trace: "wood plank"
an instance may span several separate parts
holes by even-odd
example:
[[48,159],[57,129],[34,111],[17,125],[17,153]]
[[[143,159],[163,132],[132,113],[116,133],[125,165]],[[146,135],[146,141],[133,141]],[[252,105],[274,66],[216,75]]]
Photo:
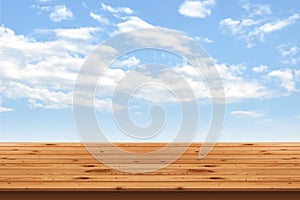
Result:
[[[254,168],[256,167],[250,168],[237,169],[229,168],[220,168],[222,169],[214,168],[209,169],[203,168],[177,168],[173,169],[168,167],[154,172],[147,172],[147,174],[154,175],[154,174],[159,175],[200,175],[202,174],[217,175],[267,175],[280,174],[296,176],[300,176],[300,168],[294,168],[290,169],[284,168],[275,168],[271,169],[269,168]],[[124,172],[113,169],[103,167],[103,168],[86,169],[78,168],[67,169],[61,168],[42,168],[38,169],[32,168],[2,168],[0,175],[7,175],[16,176],[25,174],[30,175],[61,175],[59,174],[68,175],[72,175],[76,174],[80,175],[89,174],[97,174],[122,175],[129,174]],[[130,167],[122,167],[122,169],[127,170],[133,169],[140,170],[142,169],[147,170],[152,169],[148,167],[142,168],[134,165]]]
[[[229,158],[242,159],[242,160],[247,159],[274,159],[272,158],[279,159],[287,160],[291,159],[291,160],[295,159],[299,160],[300,158],[300,154],[294,155],[287,155],[281,154],[275,155],[277,154],[271,155],[267,154],[267,155],[260,154],[254,155],[244,155],[236,154],[232,155],[210,154],[204,159],[225,159]],[[2,155],[0,156],[0,160],[3,159],[59,159],[66,159],[70,158],[77,159],[91,159],[95,158],[93,156],[88,154],[76,155],[63,155],[59,154],[53,155],[54,154],[46,155],[42,155],[37,153],[35,154],[13,155]],[[163,160],[167,161],[173,158],[173,155],[163,155],[165,154],[159,155],[126,155],[126,159],[123,155],[111,155],[107,154],[101,155],[99,153],[99,158],[107,160],[129,160],[127,161],[136,160],[151,160],[151,161],[155,159],[159,160]],[[196,154],[191,155],[187,154],[184,154],[179,158],[187,160],[191,159],[193,160],[198,159],[198,155]]]
[[235,175],[228,176],[226,175],[220,175],[216,176],[208,175],[185,175],[187,176],[177,175],[164,176],[158,175],[134,175],[136,176],[128,175],[81,175],[77,175],[72,175],[68,176],[62,175],[44,176],[36,175],[22,175],[15,177],[10,176],[12,175],[1,175],[0,182],[16,182],[51,181],[77,181],[82,182],[91,181],[112,182],[119,181],[117,182],[140,181],[138,182],[168,181],[172,182],[176,181],[202,182],[206,181],[211,182],[211,181],[218,182],[222,181],[233,182],[241,181],[242,182],[246,181],[249,182],[265,181],[270,182],[278,181],[289,182],[300,182],[300,176],[294,177],[290,177],[289,175],[283,176],[285,175],[259,175],[255,176]]
[[[242,147],[246,146],[251,147],[268,147],[272,146],[283,147],[300,147],[300,143],[298,142],[283,142],[285,143],[279,142],[257,142],[255,143],[216,143],[216,148],[217,146],[224,147]],[[57,146],[66,147],[83,147],[83,143],[50,143],[28,142],[20,142],[16,143],[10,142],[1,142],[0,145],[1,146],[19,147],[20,146],[41,147],[46,147],[44,146],[53,147],[59,147]],[[153,147],[162,147],[167,145],[171,143],[153,143],[149,142],[147,143],[114,143],[113,145],[119,146],[122,147],[148,147],[146,146]],[[91,143],[90,146],[111,146],[111,144],[101,143]],[[170,145],[175,146],[185,146],[188,144],[184,143],[173,143]],[[201,143],[193,143],[192,146],[196,146],[199,147],[203,144]]]
[[179,182],[160,181],[152,182],[140,182],[138,181],[134,182],[130,181],[126,182],[105,182],[91,181],[81,182],[75,181],[71,182],[59,181],[33,181],[35,182],[30,181],[28,182],[0,182],[0,190],[4,188],[7,191],[11,190],[15,191],[19,190],[23,191],[24,190],[53,190],[57,191],[61,190],[66,191],[70,190],[72,191],[76,190],[93,191],[103,191],[138,190],[153,190],[157,191],[162,190],[164,191],[169,190],[180,190],[195,191],[232,190],[240,190],[244,191],[255,190],[269,190],[267,191],[273,190],[298,191],[300,188],[300,182],[284,182],[280,181],[268,182],[263,181],[249,182],[244,181],[232,182],[221,181],[217,182],[216,181],[190,182],[191,181]]
[[[0,152],[0,156],[11,155],[35,155],[39,154],[44,155],[59,155],[57,154],[64,155],[90,155],[89,151],[83,149],[67,150],[53,150],[55,149],[49,150],[40,149],[38,150],[33,149],[29,150],[1,150]],[[298,150],[251,150],[246,151],[230,150],[213,150],[208,154],[213,155],[256,155],[260,154],[265,155],[295,155],[300,154],[300,149]],[[93,153],[97,154],[101,154],[118,155],[116,151],[112,149],[107,150],[103,149],[98,149],[93,151]],[[193,155],[193,156],[198,153],[199,153],[199,149],[195,150],[188,149],[183,153],[186,155]],[[150,153],[153,151],[143,149],[138,151],[138,152],[131,151],[127,151],[127,149],[125,150],[128,152],[143,154]],[[162,155],[166,155],[171,154],[172,156],[174,152],[175,151],[171,149],[166,151],[162,152]]]
[[[173,163],[180,164],[217,164],[224,163],[237,164],[266,163],[282,164],[283,163],[299,163],[300,159],[298,158],[290,157],[292,158],[267,158],[269,159],[262,158],[250,159],[228,158],[214,158],[196,159],[198,158],[192,159],[179,159],[174,161]],[[6,157],[0,158],[0,163],[12,163],[16,164],[25,163],[35,163],[33,164],[42,163],[75,163],[92,164],[96,164],[100,162],[94,158],[79,159],[75,158],[48,158],[46,159],[42,157],[38,158],[12,158],[8,156],[9,157]],[[148,160],[131,160],[122,159],[118,160],[110,160],[105,163],[145,163],[145,164],[149,163]],[[158,160],[157,163],[164,163],[167,161],[163,160]]]
[[[300,151],[300,147],[294,146],[218,146],[213,147],[211,153],[218,153],[223,152],[232,153],[236,152],[241,153],[246,152],[244,153],[253,152],[264,153],[269,151],[274,152],[296,151]],[[83,146],[42,146],[22,146],[18,147],[4,146],[0,146],[0,154],[7,152],[12,152],[16,153],[21,152],[38,152],[42,151],[49,152],[72,152],[77,153],[79,152],[84,153],[88,153],[87,149]],[[143,153],[161,150],[167,150],[167,152],[182,150],[186,150],[187,153],[193,153],[198,152],[201,146],[197,145],[193,145],[186,148],[184,148],[181,146],[172,146],[167,148],[163,148],[158,146],[147,146],[143,147],[138,145],[139,146],[118,146],[119,150],[129,151],[135,151],[139,153]],[[88,149],[99,152],[106,152],[111,153],[115,152],[116,147],[106,146],[93,146]]]
[[[216,167],[223,168],[244,168],[253,167],[274,168],[298,168],[300,167],[300,163],[280,163],[280,166],[276,163],[236,163],[234,164],[230,163],[208,164],[196,164],[198,163],[186,164],[187,163],[179,164],[173,163],[169,165],[169,167],[178,168],[190,168],[194,167],[201,168],[212,168]],[[104,164],[100,163],[91,164],[63,163],[0,163],[0,169],[5,168],[17,167],[16,166],[23,168],[25,167],[36,168],[41,168],[45,167],[52,168],[85,168],[106,167]],[[136,165],[143,167],[143,166],[147,166],[149,164],[144,163],[140,163]],[[130,166],[132,165],[127,165]]]

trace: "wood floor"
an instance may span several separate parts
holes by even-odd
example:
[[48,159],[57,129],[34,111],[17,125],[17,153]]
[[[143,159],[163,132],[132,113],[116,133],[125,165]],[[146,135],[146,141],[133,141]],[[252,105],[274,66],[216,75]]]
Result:
[[[198,158],[200,144],[196,143],[190,146],[182,156],[167,167],[154,172],[132,174],[112,169],[96,160],[80,143],[57,143],[53,144],[41,143],[0,143],[0,190],[4,191],[11,190],[93,190],[97,191],[107,190],[111,191],[118,190],[221,190],[300,190],[300,143],[255,143],[251,144],[237,143],[218,143],[209,155],[203,159]],[[118,143],[118,147],[130,152],[146,153],[157,150],[166,144],[160,143],[149,143],[145,144],[135,143]],[[143,168],[149,166],[146,159],[135,160],[123,156],[119,156],[112,153],[109,158],[113,164],[126,164],[130,167]],[[101,152],[109,153],[111,149],[104,144],[100,147]],[[158,163],[164,162],[169,155],[167,153],[162,155]],[[177,148],[175,144],[174,151]]]

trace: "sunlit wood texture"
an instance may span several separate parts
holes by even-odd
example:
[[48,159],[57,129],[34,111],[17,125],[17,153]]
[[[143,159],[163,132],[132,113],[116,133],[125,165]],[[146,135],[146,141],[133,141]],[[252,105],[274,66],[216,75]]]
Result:
[[[0,190],[93,190],[97,191],[108,190],[112,191],[117,190],[229,190],[300,190],[300,143],[251,143],[246,144],[240,143],[219,143],[205,159],[198,159],[198,152],[201,144],[192,144],[180,158],[167,167],[154,172],[134,174],[126,173],[110,168],[98,161],[79,143],[57,143],[53,144],[41,143],[0,143]],[[147,168],[147,160],[142,159],[138,161],[113,154],[113,149],[102,143],[98,153],[111,152],[110,159],[111,163],[126,163],[130,167]],[[118,146],[128,151],[143,153],[157,150],[166,144],[160,143],[119,143]],[[163,162],[168,156],[168,151],[158,162]]]

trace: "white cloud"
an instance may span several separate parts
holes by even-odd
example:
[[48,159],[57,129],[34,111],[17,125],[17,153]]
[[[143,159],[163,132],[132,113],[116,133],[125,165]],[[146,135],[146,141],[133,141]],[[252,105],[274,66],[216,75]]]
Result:
[[215,0],[185,0],[181,5],[178,11],[179,11],[180,14],[185,16],[199,18],[204,18],[211,15],[211,11],[215,4]]
[[[176,102],[176,97],[165,87],[172,88],[176,88],[176,92],[173,90],[178,96],[182,97],[181,101],[189,101],[194,100],[192,96],[188,93],[187,88],[185,83],[181,81],[178,81],[178,75],[174,77],[174,71],[165,70],[150,72],[152,71],[145,66],[141,68],[132,70],[127,74],[125,72],[119,73],[121,75],[117,77],[119,80],[111,79],[109,75],[105,76],[106,80],[103,80],[103,84],[109,83],[109,91],[114,91],[112,85],[115,86],[121,78],[126,74],[128,81],[119,83],[120,88],[116,91],[122,92],[126,92],[130,91],[137,86],[144,86],[133,94],[136,98],[145,100],[149,102],[158,103],[172,103]],[[196,83],[195,87],[201,85],[202,89],[197,91],[197,95],[198,95],[202,98],[206,98],[209,94],[205,89],[205,85],[202,80],[201,82],[193,81],[190,77],[187,82],[192,83],[190,84]],[[115,74],[115,69],[113,69],[111,74]],[[135,81],[129,81],[133,79]]]
[[[96,33],[100,31],[100,29],[96,27],[79,27],[81,28],[69,29],[60,29],[48,30],[48,32],[54,32],[56,36],[58,39],[67,40],[85,40],[89,41],[94,39],[96,34]],[[44,30],[44,32],[47,32],[47,30]]]
[[234,20],[231,18],[228,18],[221,20],[219,23],[221,27],[227,31],[229,31],[233,34],[235,35],[239,33],[241,31],[242,25],[240,25],[244,23],[242,23],[238,20]]
[[3,99],[13,99],[26,98],[31,107],[56,108],[64,108],[69,107],[72,103],[72,92],[78,71],[84,60],[78,55],[87,55],[94,47],[92,44],[95,39],[92,33],[96,30],[92,27],[88,27],[76,29],[66,29],[40,30],[39,34],[45,34],[54,33],[55,40],[41,42],[25,36],[16,34],[10,29],[0,25],[0,52],[0,73],[1,79],[0,92]]
[[272,71],[266,75],[269,77],[274,77],[278,78],[281,82],[281,87],[285,88],[288,92],[291,92],[296,91],[294,79],[292,70],[290,69],[285,69],[281,70],[276,70]]
[[[228,66],[224,64],[217,64],[216,66],[221,76],[224,85],[225,95],[227,99],[227,104],[245,99],[254,99],[271,98],[273,94],[262,84],[255,80],[245,80],[243,77],[244,68],[239,65]],[[194,98],[188,95],[186,86],[182,81],[178,81],[178,77],[175,76],[167,71],[156,72],[154,76],[148,71],[147,72],[133,69],[130,74],[131,78],[135,80],[134,82],[122,83],[122,87],[124,91],[128,91],[133,86],[130,84],[146,83],[144,82],[155,83],[163,83],[163,85],[171,87],[176,87],[181,96],[184,96],[183,101],[190,101]],[[177,67],[171,68],[185,79],[193,90],[196,98],[203,102],[208,102],[207,100],[211,98],[210,92],[201,76],[197,72],[194,67],[187,65],[178,65]],[[162,88],[155,85],[151,85],[141,91],[136,97],[155,103],[171,103],[176,101],[176,99]],[[127,73],[125,67],[120,69],[111,69],[102,80],[102,84],[101,95],[106,95],[112,91],[113,91],[119,80]],[[135,59],[128,59],[126,62],[130,61]],[[115,74],[120,74],[117,76],[112,76]]]
[[[75,29],[38,30],[36,34],[47,35],[50,33],[52,40],[40,41],[21,35],[15,34],[11,29],[0,26],[0,52],[0,74],[2,81],[0,88],[0,94],[6,99],[17,99],[24,98],[28,100],[28,104],[32,107],[38,107],[50,109],[59,109],[71,107],[72,101],[72,93],[77,74],[84,60],[84,56],[93,50],[96,38],[95,35],[99,29],[94,27],[83,27]],[[247,75],[247,67],[243,65],[237,65],[215,64],[219,72],[223,81],[227,103],[244,99],[253,99],[270,98],[274,95],[261,79],[250,78]],[[132,56],[118,61],[114,64],[115,68],[109,69],[103,78],[103,89],[98,94],[106,97],[112,91],[118,82],[127,72],[131,67],[140,65],[141,61],[136,57]],[[175,71],[182,75],[194,90],[197,98],[202,99],[210,98],[210,94],[205,84],[193,67],[183,64],[173,68]],[[136,71],[134,78],[139,80],[162,81],[167,84],[175,84],[181,93],[185,94],[185,86],[168,73],[162,73],[158,76],[153,76]],[[142,97],[155,101],[161,99],[165,102],[174,102],[174,99],[164,93],[162,89],[157,87],[151,87],[142,91]],[[145,22],[137,17],[132,17],[117,26],[121,31],[127,31],[137,27]],[[170,37],[167,40],[159,34],[146,36],[144,33],[142,37],[148,37],[153,44],[162,41],[167,41],[166,47],[174,47],[174,44],[178,43],[178,39]],[[97,109],[109,109],[110,105],[109,99],[101,98],[96,100]],[[269,77],[286,77],[277,72],[269,73]],[[293,91],[286,80],[282,78],[285,82],[283,86]],[[185,95],[185,100],[187,101],[191,98]],[[153,26],[147,23],[147,26]]]
[[[279,54],[280,52],[281,56],[292,56],[296,54],[297,52],[298,54],[299,48],[297,46],[293,45],[289,47],[287,47],[284,45],[280,45],[277,47]],[[289,49],[286,49],[287,48]]]
[[134,13],[132,9],[127,7],[117,7],[115,8],[109,5],[107,5],[103,3],[101,3],[101,7],[104,11],[108,11],[112,13],[119,13],[132,14]]
[[[273,94],[269,92],[267,88],[257,81],[253,80],[246,80],[238,73],[242,73],[243,70],[237,68],[243,68],[237,65],[229,66],[222,64],[217,64],[216,66],[220,74],[224,87],[225,95],[227,99],[227,103],[231,103],[235,101],[239,101],[243,99],[252,99],[271,98]],[[187,82],[193,90],[197,99],[205,100],[211,98],[210,92],[201,76],[197,72],[194,67],[187,65],[180,65],[172,69],[182,76]],[[151,74],[143,73],[136,71],[133,77],[137,77],[135,83],[139,80],[141,82],[162,82],[166,85],[172,85],[177,88],[183,94],[187,91],[183,83],[177,79],[175,75],[162,71],[158,76],[152,77]],[[160,97],[161,101],[166,102],[173,102],[176,100],[172,97],[165,96],[164,92],[165,91],[158,87],[149,87],[148,90],[144,90],[142,95],[138,96],[141,98],[147,99],[148,101],[152,101],[154,97]],[[191,100],[191,97],[186,96],[184,100],[187,101]],[[128,85],[127,88],[131,88]]]
[[[93,44],[96,39],[94,34],[98,29],[94,27],[83,27],[75,29],[38,30],[34,35],[53,35],[53,40],[40,42],[23,35],[17,35],[10,29],[0,25],[0,42],[1,44],[0,51],[3,52],[0,56],[0,74],[1,78],[0,93],[2,98],[9,101],[11,99],[26,99],[29,106],[33,108],[54,109],[61,109],[71,107],[75,81],[80,68],[84,61],[84,57],[90,53],[95,47]],[[117,60],[114,64],[117,68],[108,69],[102,79],[103,87],[99,94],[101,94],[106,98],[100,97],[95,100],[95,105],[98,110],[111,110],[111,102],[107,97],[113,90],[119,80],[125,75],[128,68],[139,65],[141,60],[133,56],[121,60]]]
[[213,43],[214,41],[206,37],[204,37],[196,36],[195,39],[196,40],[200,42],[209,43]]
[[37,14],[39,15],[44,13],[47,12],[53,11],[53,7],[51,6],[45,5],[39,6],[41,5],[32,5],[31,7],[38,10]]
[[233,111],[232,110],[231,115],[238,118],[260,118],[265,117],[265,114],[261,113],[262,112],[252,111]]
[[137,58],[134,56],[132,56],[124,60],[118,61],[117,60],[114,64],[113,62],[113,66],[124,68],[129,69],[130,67],[137,66],[141,64],[141,61]]
[[258,29],[260,32],[269,33],[280,30],[293,23],[297,21],[300,17],[300,15],[296,13],[291,16],[287,18],[282,20],[278,20],[275,22],[273,22],[267,23],[259,27]]
[[72,100],[73,94],[71,91],[67,92],[57,91],[48,89],[45,87],[34,86],[30,86],[26,84],[14,82],[11,81],[11,82],[6,85],[3,90],[4,94],[9,98],[13,99],[18,98],[24,98],[28,99],[28,101],[29,105],[35,108],[37,107],[41,107],[47,109],[60,109],[70,107],[72,104]]
[[72,18],[73,18],[73,14],[71,10],[64,5],[58,5],[60,6],[55,6],[53,12],[49,15],[50,19],[54,22],[59,22],[64,20],[68,20]]
[[244,74],[245,71],[247,67],[243,65],[236,65],[234,64],[229,67],[230,71],[231,71],[236,74],[239,75]]
[[147,22],[146,22],[140,18],[136,16],[130,16],[129,19],[124,22],[117,24],[118,30],[121,32],[126,32],[138,29],[145,28],[153,28],[153,25],[152,25]]
[[278,53],[281,55],[281,59],[280,62],[284,64],[291,65],[296,65],[300,62],[299,47],[295,45],[292,45],[289,44],[285,45],[281,45],[277,46]]
[[[297,76],[300,77],[300,72],[289,70],[277,70],[269,72],[270,69],[266,66],[262,65],[256,68],[248,70],[248,67],[241,65],[236,65],[216,64],[216,67],[220,74],[223,84],[227,103],[231,103],[243,100],[244,99],[264,99],[278,97],[291,94],[291,92],[296,92],[295,83]],[[208,89],[195,69],[191,66],[185,64],[172,68],[177,72],[182,76],[183,76],[193,89],[197,98],[203,100],[208,99],[211,97]],[[184,87],[172,79],[173,77],[163,73],[155,78],[143,73],[136,72],[135,77],[139,77],[141,79],[155,82],[159,79],[164,80],[166,84],[176,82],[178,88]],[[153,87],[151,93],[150,90],[143,90],[143,95],[145,95],[145,99],[151,100],[151,96],[163,95],[162,90],[156,87]],[[133,57],[129,57],[125,62],[119,61],[120,65],[127,66],[133,64],[139,65],[140,61]],[[257,73],[261,73],[263,77],[267,76],[269,79],[256,78],[247,73],[252,71]],[[116,84],[115,78],[111,78],[105,82],[109,85],[112,83]],[[279,85],[273,84],[274,77],[281,81]],[[166,98],[162,101],[167,102],[172,102],[175,100]],[[288,94],[283,92],[282,88],[288,90]],[[123,67],[120,68],[126,71],[129,68]],[[188,96],[185,100],[189,100]]]
[[100,15],[96,14],[92,12],[90,12],[90,17],[91,17],[97,21],[102,24],[109,24],[109,23],[108,19],[105,18]]
[[248,2],[244,2],[244,5],[241,6],[248,12],[250,17],[253,17],[260,16],[268,14],[268,15],[273,13],[272,12],[272,11],[269,5],[263,4],[252,4]]
[[269,68],[268,67],[264,65],[262,65],[252,68],[252,71],[258,73],[259,73],[263,72],[268,71]]
[[14,110],[13,108],[3,107],[0,106],[0,113],[3,112],[10,112]]
[[245,79],[244,76],[247,75],[243,71],[244,68],[240,66],[237,69],[236,65],[228,66],[224,64],[216,64],[216,66],[220,74],[221,78],[223,82],[225,94],[226,97],[228,102],[244,99],[250,99],[257,98],[255,99],[267,98],[271,98],[273,95],[264,84],[260,83],[261,82],[255,79]]
[[[185,54],[193,55],[193,49],[188,46],[183,42],[187,38],[184,36],[177,36],[170,34],[166,35],[164,31],[158,31],[160,32],[155,31],[141,30],[140,31],[131,33],[134,35],[136,43],[151,46],[159,46],[162,48],[164,48]],[[126,21],[124,24],[122,23],[123,26],[126,31],[129,27],[129,30],[133,29],[131,25],[136,23],[126,23],[130,21]],[[150,26],[148,25],[144,26],[144,28],[151,28],[154,26],[150,24]]]
[[246,3],[243,7],[246,12],[241,20],[237,20],[230,18],[226,18],[220,21],[219,24],[224,33],[235,36],[239,39],[245,40],[248,48],[253,47],[256,43],[257,39],[260,42],[264,42],[266,34],[269,34],[273,32],[281,30],[294,23],[300,18],[300,14],[296,13],[284,19],[279,19],[275,18],[272,14],[271,8],[267,5],[261,4],[254,4]]
[[235,20],[231,18],[227,18],[220,21],[219,24],[224,33],[235,36],[239,39],[245,39],[247,43],[247,47],[250,48],[254,46],[253,40],[257,38],[262,42],[264,41],[264,36],[263,34],[257,35],[257,33],[254,34],[253,27],[254,27],[261,23],[260,22],[249,18],[239,20]]

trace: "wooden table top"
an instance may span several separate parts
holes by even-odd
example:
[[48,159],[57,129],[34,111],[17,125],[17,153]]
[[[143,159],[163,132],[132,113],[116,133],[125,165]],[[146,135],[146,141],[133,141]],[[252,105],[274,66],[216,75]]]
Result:
[[[206,158],[199,160],[198,155],[200,143],[193,143],[182,156],[165,168],[152,172],[133,174],[120,171],[108,167],[97,160],[88,152],[82,144],[76,143],[0,143],[0,190],[4,191],[13,190],[41,190],[45,191],[54,190],[79,190],[98,191],[107,190],[111,191],[120,190],[194,190],[198,191],[209,190],[300,190],[300,143],[218,143]],[[116,145],[130,152],[144,153],[157,150],[166,144],[160,143],[120,143]],[[147,167],[147,160],[132,160],[123,156],[111,154],[111,163],[126,163],[130,167],[136,167],[140,168]],[[111,152],[110,148],[103,144],[101,152]],[[162,155],[159,162],[163,162],[168,155]]]

